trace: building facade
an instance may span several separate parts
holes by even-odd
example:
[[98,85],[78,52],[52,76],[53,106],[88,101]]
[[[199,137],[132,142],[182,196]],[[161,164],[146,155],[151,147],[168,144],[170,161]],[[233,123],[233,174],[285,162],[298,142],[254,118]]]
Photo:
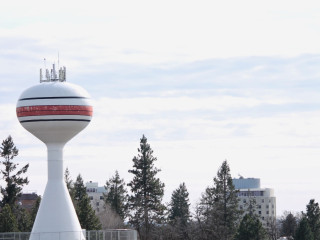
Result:
[[233,179],[233,183],[236,189],[239,190],[238,194],[239,200],[240,198],[239,205],[239,209],[243,210],[245,214],[248,210],[250,203],[250,201],[253,202],[255,214],[261,218],[263,224],[267,224],[269,220],[276,218],[276,198],[274,194],[274,190],[270,188],[261,188],[260,183],[260,179],[256,178],[245,178],[241,177],[238,179]]
[[98,182],[93,182],[91,181],[86,183],[86,191],[89,197],[92,208],[96,211],[94,212],[98,212],[103,209],[104,203],[104,195],[106,192],[105,188],[104,186],[100,187],[98,186]]
[[21,208],[25,209],[29,212],[31,212],[36,203],[39,196],[35,193],[22,193],[21,196],[18,197],[17,202],[20,206]]

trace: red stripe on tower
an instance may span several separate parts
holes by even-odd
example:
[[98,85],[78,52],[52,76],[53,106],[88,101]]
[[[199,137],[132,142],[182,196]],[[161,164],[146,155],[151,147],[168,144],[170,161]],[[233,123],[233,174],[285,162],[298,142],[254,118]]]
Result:
[[19,117],[35,116],[52,115],[75,115],[92,116],[92,112],[93,112],[92,106],[71,105],[41,105],[37,106],[30,106],[18,107],[16,110],[18,118]]

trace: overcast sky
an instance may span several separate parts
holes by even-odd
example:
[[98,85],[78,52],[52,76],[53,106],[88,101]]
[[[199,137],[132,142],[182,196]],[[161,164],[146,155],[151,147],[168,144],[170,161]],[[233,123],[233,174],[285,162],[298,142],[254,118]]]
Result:
[[98,181],[100,186],[118,170],[127,183],[131,180],[132,157],[137,156],[140,138],[145,134],[158,160],[155,165],[163,170],[158,174],[166,186],[164,202],[169,202],[172,191],[184,181],[190,193],[190,198],[193,208],[206,187],[213,184],[212,180],[224,159],[228,160],[233,178],[239,176],[260,178],[262,187],[274,188],[277,199],[277,214],[281,215],[284,210],[303,211],[311,198],[320,201],[320,86],[320,8],[317,1],[171,1],[51,1],[30,1],[16,3],[6,2],[0,5],[0,137],[3,141],[10,133],[20,152],[17,158],[21,165],[30,163],[28,174],[31,183],[23,190],[43,194],[47,177],[46,146],[22,128],[16,118],[14,107],[22,90],[39,83],[39,69],[44,67],[44,57],[48,67],[60,58],[60,65],[67,66],[67,81],[84,87],[92,96],[94,103],[94,117],[89,126],[65,146],[65,164],[74,179],[80,172],[85,181]]

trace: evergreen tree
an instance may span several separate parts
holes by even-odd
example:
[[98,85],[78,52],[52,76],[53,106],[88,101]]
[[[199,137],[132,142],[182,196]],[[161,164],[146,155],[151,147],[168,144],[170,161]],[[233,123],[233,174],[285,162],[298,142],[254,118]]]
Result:
[[224,161],[219,169],[217,173],[217,177],[214,178],[214,187],[207,187],[206,191],[202,195],[200,202],[197,208],[197,218],[203,233],[203,238],[213,240],[213,239],[222,240],[227,240],[232,239],[235,234],[237,229],[237,225],[240,220],[240,216],[241,212],[238,208],[238,204],[239,200],[237,194],[237,192],[234,187],[230,173],[230,169],[227,161]]
[[18,230],[18,226],[17,221],[13,213],[9,204],[5,204],[0,213],[0,232],[17,232]]
[[0,203],[0,206],[4,207],[7,203],[12,207],[13,207],[17,199],[21,194],[22,188],[25,184],[28,184],[28,177],[23,178],[21,175],[27,172],[29,165],[29,163],[20,169],[16,171],[18,164],[13,162],[14,157],[18,156],[18,150],[14,144],[12,140],[11,136],[10,136],[2,142],[2,146],[0,148],[0,156],[4,158],[4,160],[0,162],[4,165],[4,170],[0,170],[6,183],[6,187],[1,187],[1,193],[3,197]]
[[18,228],[19,232],[31,232],[33,223],[31,220],[31,218],[30,214],[27,210],[20,207],[21,206],[16,206],[14,210],[13,211],[14,214],[18,224]]
[[250,214],[246,214],[243,218],[241,222],[236,235],[234,239],[237,240],[263,240],[267,239],[266,231],[263,227],[258,217],[254,215]]
[[79,201],[77,201],[77,205],[76,210],[81,226],[83,229],[92,230],[100,230],[101,228],[101,224],[98,217],[95,215],[95,211],[92,208],[90,204],[90,200],[87,195],[86,197],[85,197]]
[[101,224],[90,204],[90,200],[86,192],[86,188],[84,185],[83,180],[80,174],[77,177],[76,181],[72,190],[74,198],[76,212],[81,226],[83,229],[90,230],[97,230],[101,229]]
[[295,216],[290,212],[286,212],[284,216],[281,220],[281,225],[280,232],[281,236],[293,237],[297,228],[297,220]]
[[160,169],[155,168],[154,164],[157,158],[153,157],[153,151],[147,142],[147,138],[143,135],[140,141],[140,148],[138,148],[138,155],[133,158],[133,169],[128,171],[134,175],[132,180],[128,185],[131,189],[132,194],[129,198],[129,208],[131,211],[129,218],[129,222],[136,228],[142,240],[147,240],[151,239],[152,231],[155,225],[161,223],[163,219],[165,207],[162,203],[162,200],[164,192],[164,184],[156,176]]
[[314,240],[314,237],[310,227],[308,221],[306,217],[303,217],[300,222],[296,231],[294,240]]
[[36,217],[41,201],[41,196],[38,196],[36,201],[34,205],[31,210],[30,215],[31,227],[32,227],[35,221]]
[[83,181],[82,176],[79,174],[77,177],[76,181],[74,183],[72,190],[73,195],[75,200],[78,201],[87,196],[86,188]]
[[190,214],[189,207],[190,205],[188,196],[189,196],[185,183],[181,183],[183,184],[180,184],[178,189],[177,189],[172,193],[169,210],[169,220],[174,223],[175,221],[180,220],[182,224],[186,226],[190,219]]
[[320,240],[320,213],[319,204],[315,202],[314,198],[313,200],[312,198],[307,206],[307,208],[306,217],[309,224],[309,226],[314,237],[314,240]]
[[118,171],[116,171],[114,176],[109,179],[106,183],[105,188],[107,192],[108,193],[104,194],[106,204],[109,204],[111,208],[112,209],[123,219],[127,216],[127,212],[128,204],[127,206],[128,196],[127,191],[125,185],[126,187],[124,180],[120,178]]
[[74,206],[76,205],[75,200],[74,192],[73,188],[74,190],[74,185],[73,181],[70,176],[70,172],[68,168],[66,168],[64,175],[64,179],[70,196]]
[[65,182],[68,190],[69,190],[69,194],[71,191],[73,186],[73,182],[70,176],[70,172],[68,168],[66,168],[64,175]]
[[180,184],[178,189],[177,189],[172,193],[171,200],[169,206],[169,221],[173,227],[173,231],[175,231],[176,235],[178,235],[177,239],[179,239],[184,240],[189,238],[188,235],[188,231],[187,231],[190,219],[190,213],[189,209],[190,205],[188,196],[189,196],[185,183],[181,183],[183,184]]

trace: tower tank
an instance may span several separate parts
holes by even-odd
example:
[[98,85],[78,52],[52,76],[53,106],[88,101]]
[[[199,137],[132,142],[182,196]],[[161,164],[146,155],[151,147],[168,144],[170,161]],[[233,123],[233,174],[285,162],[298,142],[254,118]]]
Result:
[[40,83],[27,89],[21,94],[17,103],[16,111],[18,119],[22,126],[36,137],[46,144],[47,148],[48,172],[48,178],[47,183],[33,227],[30,240],[83,240],[84,236],[64,179],[63,154],[63,149],[66,143],[86,127],[92,119],[92,106],[89,94],[81,87],[66,82],[66,69],[62,67],[59,71],[59,77],[56,73],[54,64],[50,72],[46,70],[45,80],[42,76],[42,70],[40,70]]

